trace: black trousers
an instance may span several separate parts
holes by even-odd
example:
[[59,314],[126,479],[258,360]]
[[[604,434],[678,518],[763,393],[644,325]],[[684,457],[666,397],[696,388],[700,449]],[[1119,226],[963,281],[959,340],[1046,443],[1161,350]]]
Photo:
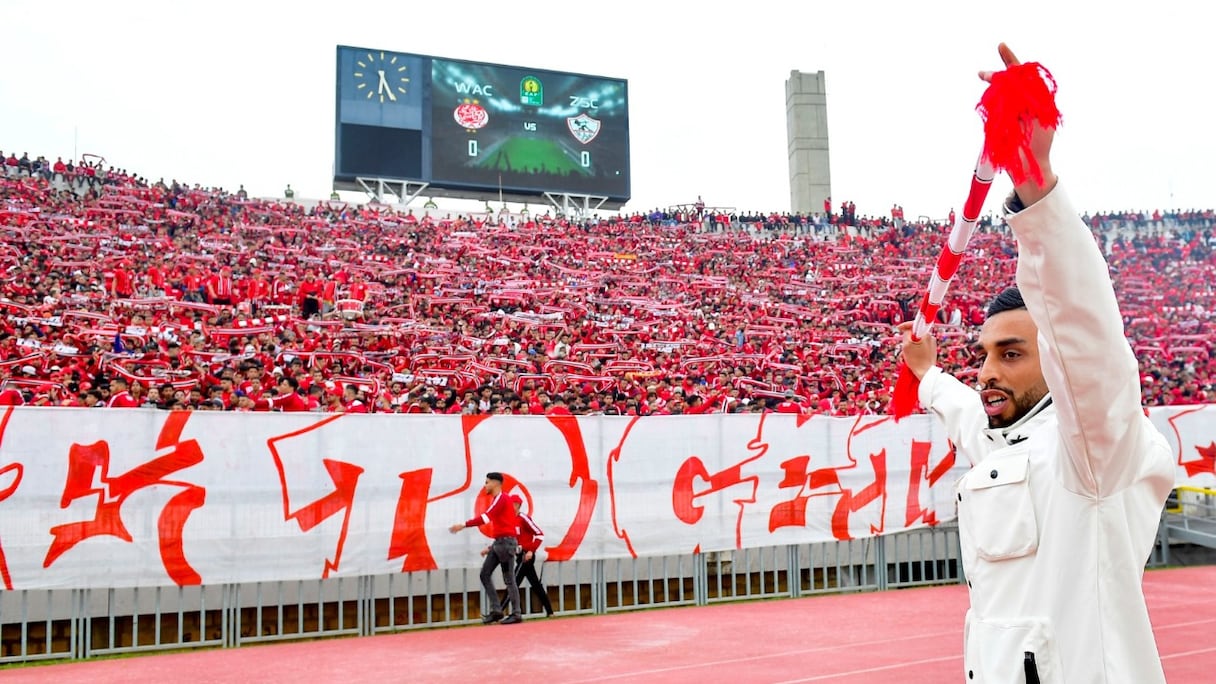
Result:
[[552,615],[554,611],[546,590],[536,570],[535,563],[535,554],[530,560],[524,560],[525,555],[521,553],[517,558],[515,577],[517,587],[522,588],[523,579],[527,579],[532,590],[531,594],[539,599],[546,615]]
[[[492,544],[483,564],[480,577],[485,595],[488,601],[491,613],[507,613],[507,605],[520,606],[519,594],[514,565],[516,559],[517,541],[514,536],[503,536],[495,539]],[[492,580],[493,571],[501,566],[507,597],[500,607],[499,597]]]

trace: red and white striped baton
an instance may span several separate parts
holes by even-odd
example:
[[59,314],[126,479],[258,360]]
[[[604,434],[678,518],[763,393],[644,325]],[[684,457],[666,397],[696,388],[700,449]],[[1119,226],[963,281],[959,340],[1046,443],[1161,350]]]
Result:
[[[951,229],[946,245],[939,256],[928,287],[914,320],[911,335],[914,342],[922,339],[930,333],[944,299],[946,292],[960,265],[983,207],[995,174],[992,164],[981,154],[972,176],[969,193],[962,210]],[[892,401],[892,413],[897,420],[912,413],[917,403],[918,380],[906,364],[901,361],[897,380]]]
[[[985,124],[984,145],[972,177],[969,193],[960,216],[952,227],[947,243],[939,257],[912,327],[911,338],[914,343],[930,333],[947,290],[959,267],[997,170],[1007,170],[1017,183],[1031,176],[1042,182],[1042,174],[1030,145],[1035,125],[1053,129],[1058,126],[1061,118],[1054,101],[1056,84],[1049,71],[1037,63],[1014,64],[994,74],[977,108]],[[919,380],[902,359],[891,403],[891,414],[898,420],[912,413],[918,404]]]
[[935,270],[931,276],[929,286],[913,323],[912,339],[917,342],[930,332],[949,286],[956,273],[973,233],[995,174],[992,164],[981,156],[973,173],[969,193],[960,216],[952,227],[946,247],[939,256]]

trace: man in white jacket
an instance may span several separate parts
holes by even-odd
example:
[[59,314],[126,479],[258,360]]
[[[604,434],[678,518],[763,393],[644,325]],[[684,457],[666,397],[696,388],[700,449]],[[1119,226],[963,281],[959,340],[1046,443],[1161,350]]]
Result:
[[[1036,127],[1030,146],[1044,178],[1018,183],[1005,208],[1018,243],[1017,286],[1000,294],[989,308],[976,351],[983,357],[978,392],[936,368],[936,346],[931,336],[912,343],[909,324],[903,324],[903,359],[919,379],[919,403],[942,420],[952,441],[973,466],[956,484],[962,554],[972,602],[964,629],[964,681],[980,683],[1149,683],[1165,681],[1142,591],[1143,568],[1152,549],[1162,507],[1175,481],[1169,446],[1143,413],[1137,362],[1123,333],[1122,320],[1104,259],[1092,235],[1079,218],[1050,166],[1051,131]],[[1007,67],[1018,63],[1004,44],[999,51]]]

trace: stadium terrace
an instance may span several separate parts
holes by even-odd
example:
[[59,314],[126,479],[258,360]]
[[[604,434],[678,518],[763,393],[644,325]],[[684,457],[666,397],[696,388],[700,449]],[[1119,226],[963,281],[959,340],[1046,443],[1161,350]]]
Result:
[[[5,270],[0,302],[0,404],[249,411],[284,409],[284,393],[300,393],[295,410],[362,412],[674,414],[771,411],[840,415],[885,412],[897,369],[889,350],[893,325],[915,312],[925,265],[940,248],[943,225],[857,215],[849,203],[832,215],[731,215],[692,209],[577,220],[554,215],[417,213],[381,205],[249,198],[246,193],[144,179],[91,158],[71,163],[1,154],[5,172],[0,180],[0,259]],[[1216,261],[1212,210],[1163,213],[1106,213],[1085,217],[1108,254],[1130,341],[1140,360],[1146,405],[1210,402],[1216,375],[1213,355]],[[978,258],[965,261],[937,329],[947,370],[964,374],[988,295],[1013,279],[1013,239],[999,219],[986,218],[972,243]]]

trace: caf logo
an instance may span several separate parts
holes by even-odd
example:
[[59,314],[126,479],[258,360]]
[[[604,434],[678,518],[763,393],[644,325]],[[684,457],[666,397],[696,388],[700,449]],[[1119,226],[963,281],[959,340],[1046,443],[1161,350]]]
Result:
[[539,107],[543,105],[543,86],[540,80],[534,76],[525,76],[520,83],[520,105]]

